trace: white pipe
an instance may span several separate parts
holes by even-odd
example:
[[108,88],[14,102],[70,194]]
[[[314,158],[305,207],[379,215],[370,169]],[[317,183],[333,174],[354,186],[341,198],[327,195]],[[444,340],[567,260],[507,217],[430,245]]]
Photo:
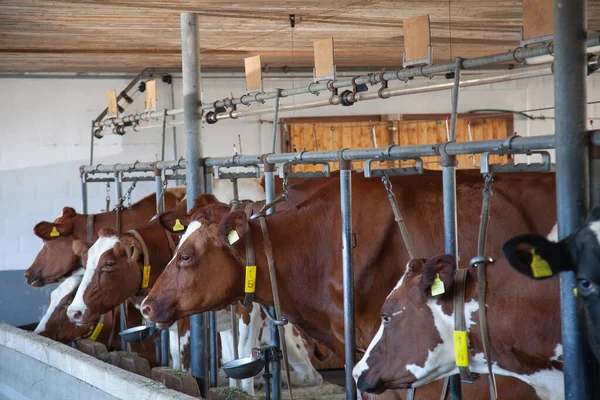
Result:
[[[554,56],[552,55],[545,55],[541,56],[528,58],[526,60],[526,64],[531,65],[536,65],[541,64],[550,63],[554,62]],[[600,46],[592,46],[587,49],[587,54],[593,54],[600,53]]]

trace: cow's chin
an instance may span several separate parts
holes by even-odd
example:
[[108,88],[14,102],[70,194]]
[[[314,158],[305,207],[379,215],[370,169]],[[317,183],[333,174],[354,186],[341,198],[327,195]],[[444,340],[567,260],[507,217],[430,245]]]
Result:
[[166,329],[171,327],[176,321],[175,319],[172,320],[164,322],[157,322],[155,323],[158,328],[162,329]]

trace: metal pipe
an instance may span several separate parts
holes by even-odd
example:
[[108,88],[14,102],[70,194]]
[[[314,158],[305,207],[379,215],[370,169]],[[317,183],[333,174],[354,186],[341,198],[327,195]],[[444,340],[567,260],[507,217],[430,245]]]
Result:
[[[172,130],[173,148],[173,159],[178,159],[177,144],[176,126],[171,126]],[[174,82],[170,82],[170,87],[171,107],[173,108],[175,107]],[[174,122],[176,117],[172,116],[172,122]],[[180,184],[179,180],[176,180],[176,185]]]
[[[200,42],[197,15],[190,13],[181,13],[181,20],[183,91],[184,103],[184,123],[186,139],[187,210],[193,208],[195,195],[202,193],[204,189],[204,177],[201,165],[202,153],[202,132],[201,115],[196,112],[201,103],[201,79],[199,50]],[[195,314],[190,317],[190,341],[191,373],[198,381],[202,396],[206,397],[208,390],[208,373],[206,351],[207,338],[206,321],[205,314]]]
[[169,329],[163,329],[159,332],[161,332],[161,365],[167,367],[169,366],[169,362],[170,344]]
[[88,213],[88,201],[87,180],[87,174],[83,172],[80,172],[80,176],[82,195],[82,211],[83,215]]
[[157,168],[155,172],[156,204],[157,213],[161,213],[164,212],[164,203],[165,202],[161,201],[162,187],[163,184],[162,179],[161,170]]
[[[275,153],[276,149],[276,145],[279,119],[279,115],[280,99],[281,89],[276,89],[276,93],[274,109],[273,131],[272,152],[273,153]],[[240,153],[241,155],[241,151],[240,149]]]
[[[370,84],[374,85],[380,83],[382,78],[387,81],[408,79],[420,76],[429,77],[435,74],[451,72],[455,69],[455,62],[445,64],[425,66],[421,68],[411,68],[383,73],[377,72],[359,76],[355,79],[355,84]],[[464,69],[476,68],[497,63],[518,62],[527,58],[551,54],[553,50],[551,45],[543,46],[520,48],[503,53],[464,60],[462,65]],[[317,83],[295,88],[281,90],[281,97],[287,97],[295,95],[325,91],[329,91],[329,85],[334,88],[351,87],[353,79],[339,79],[332,82]],[[202,110],[212,110],[216,107],[229,107],[233,105],[248,104],[276,98],[276,92],[265,92],[267,93],[249,94],[237,98],[227,99],[214,102],[208,102],[202,106]],[[587,40],[587,47],[600,46],[600,41],[598,35]],[[96,127],[112,125],[117,119],[105,119]],[[142,115],[152,118],[153,113],[142,113]],[[130,120],[126,116],[124,120]]]
[[92,121],[91,124],[90,146],[90,165],[92,165],[94,161],[94,136],[95,138],[94,131],[94,121]]
[[[445,240],[445,253],[458,257],[457,227],[456,190],[456,167],[457,161],[455,155],[447,155],[443,153],[442,158],[443,190],[444,230]],[[456,138],[456,125],[458,110],[458,101],[460,82],[462,59],[457,56],[454,73],[454,82],[451,94],[452,103],[451,122],[448,142],[455,142]],[[449,376],[450,394],[451,400],[462,400],[462,386],[460,375]]]
[[[300,164],[309,164],[315,162],[337,162],[341,156],[344,160],[365,160],[385,155],[392,159],[397,159],[439,155],[437,151],[439,144],[428,144],[412,146],[394,146],[390,148],[381,148],[347,149],[336,151],[304,152],[268,154],[265,160],[270,163],[278,164],[292,160]],[[458,142],[448,143],[445,147],[445,152],[450,155],[456,155],[476,153],[505,151],[524,152],[528,150],[551,149],[555,147],[554,135],[544,135],[546,136],[520,137],[510,138],[510,146],[508,139],[500,139],[466,142]],[[143,172],[152,171],[154,165],[162,169],[184,169],[185,160],[169,161],[154,163],[141,163],[102,165],[82,165],[79,170],[90,174],[114,172],[114,170],[132,172]],[[204,159],[204,167],[212,167],[224,165],[243,166],[262,163],[262,156],[256,155],[243,155],[232,157],[213,157]],[[600,145],[600,133],[595,133],[591,139],[595,145]]]
[[217,339],[216,332],[217,330],[216,315],[214,311],[210,311],[208,314],[209,324],[209,336],[210,358],[210,387],[218,387],[218,364]]
[[[125,305],[126,304],[122,303],[119,305],[120,315],[119,321],[120,331],[127,329],[125,315]],[[122,336],[120,340],[121,347],[121,351],[128,351],[128,344],[124,339]]]
[[[588,162],[587,137],[583,134],[586,129],[586,112],[587,108],[586,81],[586,0],[554,0],[554,34],[556,46],[554,57],[555,78],[554,83],[556,151],[556,178],[558,231],[559,239],[563,239],[583,223],[588,209]],[[565,398],[570,399],[591,399],[589,359],[591,353],[583,338],[581,322],[577,310],[577,299],[572,292],[576,286],[576,277],[572,271],[560,273],[561,300],[562,341],[564,362]]]
[[[275,164],[264,163],[264,167],[266,203],[272,203],[275,199],[275,183],[274,179],[275,171]],[[272,373],[273,377],[272,396],[273,400],[280,400],[282,391],[281,364],[279,360],[274,360],[273,363]],[[277,326],[271,322],[270,325],[271,339],[271,345],[281,348],[281,346],[279,334]],[[269,311],[276,319],[282,317],[277,314],[275,308],[271,306],[269,307]],[[266,210],[266,214],[271,216],[275,211],[275,206]]]
[[[538,66],[534,67],[508,71],[504,73],[462,79],[460,83],[460,87],[468,87],[509,81],[528,78],[551,75],[553,69],[549,66]],[[383,89],[381,97],[393,97],[418,93],[422,93],[452,89],[453,82],[444,81],[425,85]],[[279,107],[279,112],[285,112],[335,105],[339,104],[339,96],[334,96],[331,100],[327,99],[322,100],[318,99],[313,99],[309,101],[300,103],[281,105]],[[274,106],[266,106],[264,107],[256,107],[246,110],[239,110],[217,114],[217,120],[235,118],[239,118],[274,113]],[[120,127],[120,132],[126,133],[162,127],[162,123],[152,123],[133,126]],[[362,92],[355,95],[356,101],[362,101],[380,99],[379,92]],[[184,122],[178,120],[167,123],[167,126],[178,126]],[[107,123],[106,127],[113,128],[113,124]],[[179,113],[180,109],[170,111]],[[113,129],[113,133],[117,133],[117,129]]]
[[348,400],[356,400],[357,396],[357,390],[352,374],[355,363],[356,350],[355,337],[354,306],[354,301],[353,284],[354,284],[352,251],[352,206],[351,177],[352,163],[346,160],[340,159],[340,179],[342,230],[342,259],[343,281],[344,326],[346,398]]

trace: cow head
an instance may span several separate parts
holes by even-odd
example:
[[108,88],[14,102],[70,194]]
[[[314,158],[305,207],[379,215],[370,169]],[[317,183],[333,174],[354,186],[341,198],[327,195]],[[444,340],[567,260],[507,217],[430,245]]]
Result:
[[90,248],[83,247],[81,241],[75,241],[74,246],[79,256],[84,257],[86,267],[83,278],[75,297],[67,312],[70,320],[78,324],[86,324],[96,321],[100,316],[122,303],[128,298],[136,294],[141,289],[143,253],[140,244],[130,234],[125,234],[119,237],[115,231],[110,229],[102,229],[99,233],[99,238]]
[[557,275],[562,271],[575,271],[577,279],[577,295],[581,301],[589,343],[596,356],[600,360],[600,208],[595,208],[586,224],[561,241],[553,242],[540,235],[534,234],[528,234],[516,236],[505,243],[502,249],[503,253],[513,268],[525,275],[535,279],[546,279]]
[[[453,285],[456,266],[455,258],[450,255],[442,255],[428,260],[414,259],[409,262],[403,276],[387,298],[381,310],[381,325],[360,362],[355,367],[353,373],[359,390],[379,394],[388,389],[401,389],[415,387],[450,374],[456,368],[453,339]],[[466,307],[468,326],[470,322],[470,313],[478,309],[467,303]]]
[[[243,211],[230,212],[230,206],[220,203],[214,203],[191,215],[168,213],[163,214],[160,219],[164,228],[170,230],[184,226],[186,230],[172,259],[155,283],[142,305],[142,313],[146,318],[163,326],[169,326],[178,319],[207,310],[218,310],[224,308],[243,295],[244,283],[243,236],[245,232],[246,216]],[[237,236],[237,241],[231,241],[232,230]]]
[[78,257],[73,253],[72,248],[73,241],[77,239],[72,235],[75,218],[77,215],[76,211],[70,207],[64,207],[62,215],[52,223],[50,222],[41,222],[34,226],[34,233],[43,240],[43,246],[33,263],[24,274],[28,284],[37,287],[41,287],[48,283],[53,283],[80,267],[80,263]]
[[83,275],[83,269],[75,271],[71,276],[66,279],[51,293],[49,301],[49,307],[34,332],[42,336],[64,343],[68,343],[89,333],[93,325],[78,326],[69,321],[66,312],[74,297]]

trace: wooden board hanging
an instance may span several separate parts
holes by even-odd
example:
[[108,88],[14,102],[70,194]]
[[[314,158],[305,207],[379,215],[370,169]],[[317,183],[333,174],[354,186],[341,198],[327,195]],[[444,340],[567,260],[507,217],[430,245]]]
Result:
[[262,70],[261,55],[250,57],[244,59],[245,64],[246,86],[246,92],[258,91],[262,91]]
[[553,0],[523,0],[523,14],[522,39],[526,41],[537,38],[552,35],[553,31]]
[[422,15],[414,18],[403,20],[404,34],[405,61],[409,62],[428,59],[431,44],[430,31],[430,24],[429,15]]
[[313,41],[314,49],[315,80],[323,79],[327,78],[331,79],[335,79],[334,52],[334,43],[333,38],[324,39]]
[[156,89],[156,80],[149,80],[151,81],[146,81],[146,102],[145,109],[147,110],[151,110],[155,111],[156,109],[157,98]]
[[109,116],[113,117],[118,115],[118,105],[117,101],[116,90],[112,89],[114,90],[108,90],[107,92],[108,104],[108,116]]

